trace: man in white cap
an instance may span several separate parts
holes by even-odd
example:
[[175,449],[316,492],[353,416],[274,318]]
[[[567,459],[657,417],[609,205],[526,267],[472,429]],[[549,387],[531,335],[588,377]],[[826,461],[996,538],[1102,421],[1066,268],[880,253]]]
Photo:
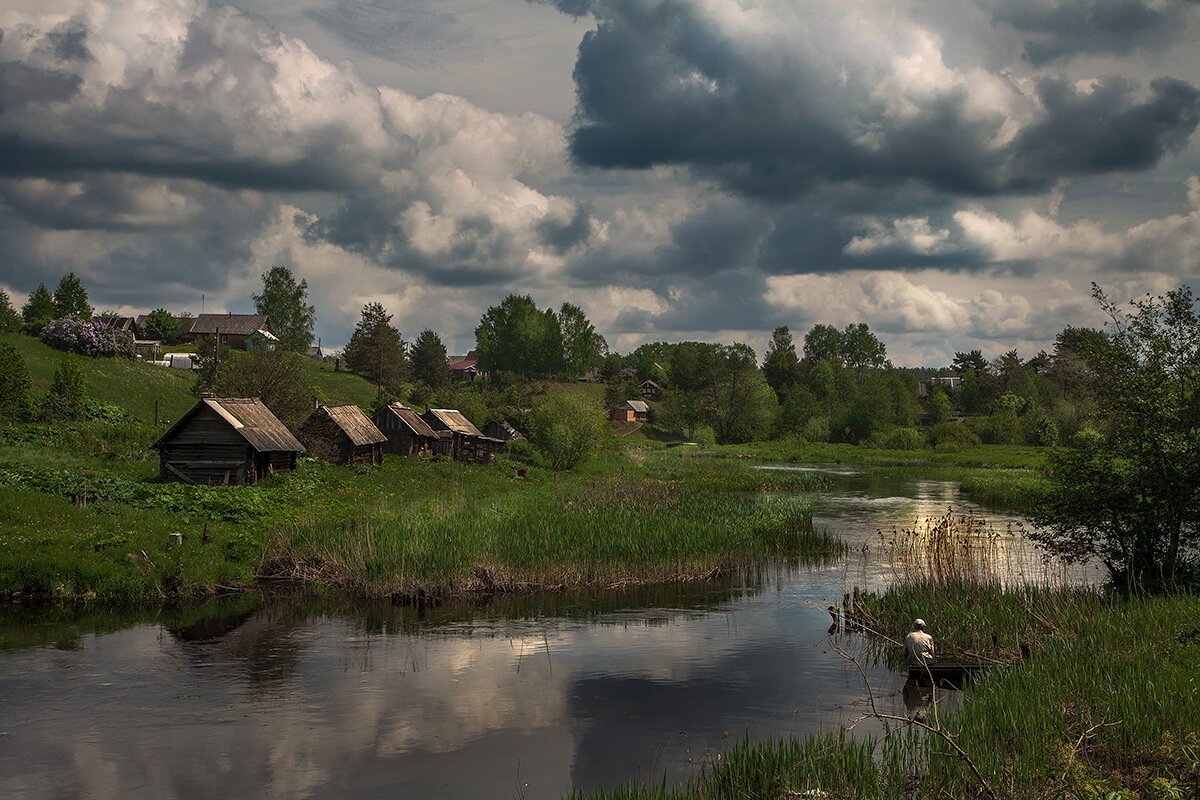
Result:
[[935,646],[933,637],[925,631],[926,622],[919,618],[913,621],[913,630],[905,638],[904,645],[907,661],[909,666],[925,667],[934,662],[935,658]]

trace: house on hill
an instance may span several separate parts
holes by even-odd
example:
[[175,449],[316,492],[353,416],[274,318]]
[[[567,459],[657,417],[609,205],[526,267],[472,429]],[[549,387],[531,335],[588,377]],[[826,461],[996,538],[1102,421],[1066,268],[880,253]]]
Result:
[[662,387],[654,381],[647,379],[641,383],[639,388],[642,396],[645,400],[656,400],[662,397],[663,391]]
[[450,454],[456,460],[474,463],[489,463],[494,459],[495,453],[504,449],[504,441],[486,436],[473,425],[461,412],[451,409],[429,409],[422,417],[428,424],[443,440],[448,439],[452,445]]
[[448,357],[452,380],[468,382],[474,381],[479,375],[478,370],[478,359],[475,350],[471,350],[466,356],[453,355]]
[[247,350],[247,338],[259,330],[269,330],[268,317],[264,315],[223,313],[225,314],[202,314],[196,317],[190,328],[183,336],[184,340],[190,342],[205,338],[212,338],[219,335],[221,344],[234,349]]
[[630,400],[614,411],[611,420],[621,422],[640,422],[644,423],[649,421],[649,406],[645,401],[637,400]]
[[181,481],[187,483],[229,485],[255,484],[264,478],[279,472],[295,470],[297,453],[304,452],[304,447],[258,398],[221,398],[204,396],[152,446],[160,452],[160,478],[165,481]]
[[[439,436],[416,411],[398,402],[391,402],[377,410],[372,419],[375,426],[382,432],[386,439],[383,446],[386,452],[394,453],[405,456],[428,456],[437,452],[442,440]],[[445,445],[441,447],[446,455],[451,455],[452,443],[451,437],[447,435]]]
[[526,437],[507,421],[503,420],[498,421],[494,420],[488,423],[482,431],[487,436],[504,442],[519,441],[526,441]]
[[268,331],[261,328],[249,334],[246,338],[246,350],[250,352],[259,351],[273,351],[279,346],[279,342],[278,338]]
[[320,405],[300,427],[297,437],[312,455],[334,463],[381,465],[383,460],[383,445],[389,440],[356,405],[352,404]]

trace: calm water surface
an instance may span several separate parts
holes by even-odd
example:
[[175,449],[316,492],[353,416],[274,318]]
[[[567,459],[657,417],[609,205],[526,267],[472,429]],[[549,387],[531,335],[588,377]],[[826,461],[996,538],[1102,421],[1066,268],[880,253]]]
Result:
[[[941,514],[950,505],[964,508],[954,483],[887,479],[847,472],[831,476],[832,488],[819,497],[815,522],[844,537],[855,548],[846,562],[811,568],[779,564],[703,586],[498,599],[488,605],[456,605],[424,610],[383,606],[362,608],[240,597],[186,612],[10,611],[0,614],[0,795],[9,798],[293,798],[557,798],[570,789],[617,785],[635,779],[681,781],[733,740],[806,732],[837,725],[862,713],[866,695],[858,671],[829,649],[827,607],[851,584],[879,587],[889,579],[879,532]],[[875,664],[866,673],[890,709],[900,710],[903,677]],[[1001,530],[1013,519],[989,515]]]

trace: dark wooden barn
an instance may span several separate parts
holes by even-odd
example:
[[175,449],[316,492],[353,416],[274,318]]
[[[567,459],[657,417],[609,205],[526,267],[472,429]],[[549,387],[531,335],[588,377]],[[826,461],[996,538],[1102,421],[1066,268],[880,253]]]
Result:
[[474,463],[491,463],[496,453],[503,450],[505,442],[485,435],[474,426],[461,412],[451,409],[429,409],[422,417],[428,424],[444,441],[448,440],[452,446],[451,455],[456,460]]
[[160,451],[160,478],[165,481],[182,481],[187,483],[231,485],[253,484],[270,475],[295,468],[297,454],[305,448],[258,398],[226,398],[202,397],[193,408],[183,415],[153,446]]
[[517,441],[526,441],[526,437],[522,434],[510,423],[504,420],[497,421],[493,420],[484,427],[483,432],[486,436],[506,442]]
[[319,406],[300,427],[297,437],[312,455],[334,463],[381,465],[383,460],[383,445],[389,440],[355,404],[340,404]]
[[398,402],[392,402],[380,408],[373,416],[373,423],[386,437],[384,448],[386,452],[407,456],[427,456],[438,452],[439,436],[415,410],[409,408]]

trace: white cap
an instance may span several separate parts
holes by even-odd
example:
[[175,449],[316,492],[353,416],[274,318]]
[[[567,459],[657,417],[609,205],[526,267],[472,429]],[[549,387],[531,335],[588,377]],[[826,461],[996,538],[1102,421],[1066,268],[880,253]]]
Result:
[[926,627],[926,622],[922,619],[918,618],[914,620],[913,625],[914,628],[922,628]]

